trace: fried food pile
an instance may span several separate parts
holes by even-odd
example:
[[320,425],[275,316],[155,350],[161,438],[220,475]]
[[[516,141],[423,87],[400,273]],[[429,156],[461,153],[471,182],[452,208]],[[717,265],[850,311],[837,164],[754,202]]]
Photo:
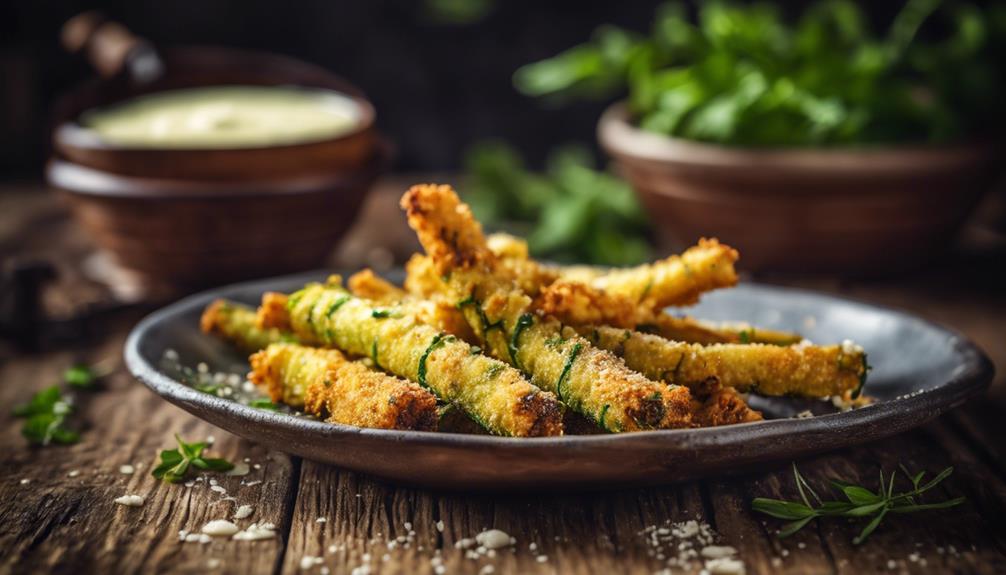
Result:
[[572,430],[584,433],[704,427],[759,421],[763,416],[747,405],[744,395],[858,398],[868,370],[864,350],[848,341],[838,345],[814,346],[798,335],[740,325],[720,326],[668,314],[667,308],[693,305],[704,292],[736,285],[738,251],[715,240],[703,240],[680,255],[633,268],[612,270],[588,267],[547,265],[530,258],[525,241],[503,234],[486,237],[471,211],[449,186],[419,185],[407,191],[400,202],[425,251],[408,261],[404,286],[395,286],[366,269],[343,281],[338,275],[290,294],[266,293],[257,311],[233,302],[215,301],[204,312],[201,328],[252,354],[250,380],[276,400],[333,423],[388,429],[474,431],[517,437],[558,436]]

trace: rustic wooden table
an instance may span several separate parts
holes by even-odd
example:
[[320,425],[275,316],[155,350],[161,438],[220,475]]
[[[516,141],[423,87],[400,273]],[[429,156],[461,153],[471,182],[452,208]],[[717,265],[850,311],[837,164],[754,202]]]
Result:
[[[588,493],[477,494],[437,492],[399,486],[272,451],[223,432],[162,401],[129,377],[120,364],[123,339],[132,325],[155,304],[143,302],[95,319],[80,341],[27,354],[0,343],[0,403],[5,410],[28,399],[37,390],[59,382],[63,369],[78,361],[111,365],[114,369],[95,392],[78,392],[75,419],[84,425],[80,443],[65,447],[29,448],[19,433],[21,421],[7,416],[1,429],[4,449],[0,459],[0,572],[30,573],[234,572],[238,573],[655,573],[682,554],[680,538],[659,528],[694,519],[715,529],[719,543],[736,547],[748,573],[1006,573],[1006,384],[1001,373],[987,396],[914,431],[883,441],[798,462],[813,485],[835,476],[872,485],[880,470],[893,471],[898,464],[934,471],[953,464],[956,473],[939,489],[944,496],[966,495],[968,503],[953,510],[891,517],[863,546],[850,543],[862,525],[828,520],[781,541],[773,535],[780,523],[754,514],[749,509],[753,497],[792,497],[796,491],[788,464],[772,464],[757,473],[651,488]],[[844,283],[827,279],[758,278],[792,283],[904,308],[958,328],[982,344],[999,365],[1006,364],[1002,324],[1006,321],[1001,248],[966,252],[918,275],[896,281]],[[108,288],[88,277],[97,268],[92,247],[52,196],[32,184],[0,190],[0,252],[5,262],[39,257],[55,263],[61,278],[45,293],[44,306],[54,316],[67,316],[109,299]],[[393,203],[403,182],[392,179],[373,195],[360,221],[332,262],[341,265],[389,265],[415,246]],[[162,483],[149,476],[160,449],[173,446],[175,432],[191,440],[215,436],[214,453],[252,465],[249,475],[217,478],[230,500],[204,481],[189,487]],[[179,542],[179,531],[195,531],[212,519],[231,517],[237,505],[251,505],[253,514],[239,524],[274,522],[278,536],[264,541]],[[489,556],[457,544],[492,526],[515,536],[516,544]],[[145,496],[142,507],[117,506],[112,500],[127,493]],[[698,573],[704,566],[699,558],[671,572]],[[683,545],[702,548],[692,537]]]

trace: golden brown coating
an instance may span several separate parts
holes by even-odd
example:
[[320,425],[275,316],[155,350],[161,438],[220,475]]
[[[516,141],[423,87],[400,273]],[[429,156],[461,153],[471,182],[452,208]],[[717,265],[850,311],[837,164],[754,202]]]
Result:
[[704,344],[721,343],[760,343],[785,346],[801,342],[804,338],[796,333],[765,329],[743,323],[715,324],[688,317],[679,318],[662,311],[639,323],[637,330],[657,335],[670,340]]
[[202,332],[222,338],[243,351],[250,353],[264,348],[271,343],[292,340],[292,335],[283,333],[278,329],[263,329],[258,327],[256,319],[256,311],[251,307],[221,299],[216,299],[206,308],[201,316],[200,325]]
[[375,274],[369,269],[365,269],[349,278],[348,285],[351,292],[358,297],[384,304],[394,304],[402,306],[424,323],[470,343],[477,343],[477,339],[461,313],[444,298],[440,297],[427,299],[414,296]]
[[262,301],[256,313],[256,323],[259,328],[266,329],[277,329],[283,331],[290,331],[292,328],[290,322],[290,317],[287,309],[288,295],[276,292],[265,292],[262,297]]
[[669,306],[684,306],[696,303],[701,293],[715,289],[734,286],[738,280],[734,265],[739,256],[737,251],[713,239],[702,238],[696,246],[690,248],[680,255],[673,255],[663,260],[627,269],[615,269],[593,279],[591,285],[606,292],[612,296],[624,296],[646,309],[657,311]]
[[543,288],[535,299],[535,307],[543,313],[554,316],[564,324],[581,326],[604,325],[627,328],[631,328],[650,319],[652,314],[623,296],[612,296],[603,291],[579,282],[572,282],[560,279]]
[[350,291],[358,297],[381,303],[394,303],[399,302],[407,298],[408,294],[405,290],[382,278],[376,274],[368,267],[350,276],[347,285]]
[[273,401],[280,401],[331,422],[373,428],[418,430],[431,431],[436,429],[438,418],[436,397],[416,384],[375,371],[358,362],[348,360],[339,350],[276,343],[251,356],[252,371],[249,376],[252,382],[266,389]]
[[446,279],[449,292],[491,354],[530,374],[533,383],[556,394],[564,403],[610,431],[631,431],[660,428],[686,427],[691,425],[691,397],[687,388],[654,382],[633,371],[611,353],[596,348],[575,333],[565,337],[558,319],[534,313],[532,301],[506,273],[497,273],[497,259],[488,248],[480,227],[468,208],[448,186],[425,185],[412,187],[403,198],[401,204],[427,253],[438,276]]
[[762,344],[720,344],[704,345],[670,341],[655,335],[604,326],[575,328],[593,343],[622,357],[628,366],[653,379],[693,387],[713,378],[722,386],[769,396],[793,395],[817,398],[858,392],[864,382],[867,369],[866,356],[862,349],[851,344],[824,346],[804,344],[781,346]]
[[706,394],[697,396],[699,403],[695,410],[695,420],[698,426],[707,427],[759,421],[763,419],[761,413],[750,408],[739,393],[733,388],[718,388]]
[[[526,381],[518,371],[501,362],[483,355],[475,348],[422,322],[404,306],[384,306],[352,296],[335,281],[324,284],[311,284],[290,296],[281,311],[274,298],[272,307],[259,309],[264,323],[287,321],[295,333],[352,354],[369,357],[375,367],[416,382],[432,391],[443,401],[455,404],[492,432],[501,435],[524,436],[562,435],[562,406],[551,393],[545,392]],[[276,319],[281,314],[287,315],[286,319]]]

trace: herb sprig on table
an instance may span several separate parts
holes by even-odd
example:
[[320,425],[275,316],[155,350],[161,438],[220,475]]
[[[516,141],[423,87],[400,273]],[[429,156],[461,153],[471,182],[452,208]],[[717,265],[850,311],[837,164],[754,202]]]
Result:
[[31,444],[42,445],[59,444],[63,445],[75,443],[79,440],[79,434],[66,426],[66,418],[73,412],[72,401],[69,396],[64,396],[58,386],[52,386],[35,394],[29,402],[15,408],[14,415],[26,419],[22,429],[22,434]]
[[510,146],[496,142],[487,142],[476,146],[468,153],[466,164],[466,199],[479,219],[491,229],[503,229],[527,236],[532,255],[554,260],[603,265],[629,265],[648,260],[650,255],[646,219],[631,188],[615,175],[595,169],[593,159],[586,149],[573,145],[558,148],[549,157],[544,172],[534,172],[527,169],[521,156]]
[[995,2],[981,8],[971,3],[935,0],[908,0],[885,32],[874,33],[860,7],[851,0],[822,0],[811,5],[796,22],[788,22],[773,3],[700,2],[694,21],[684,3],[670,2],[659,8],[648,36],[608,25],[597,28],[591,41],[517,70],[514,85],[524,94],[555,99],[608,97],[627,90],[631,115],[642,129],[681,138],[738,146],[763,147],[826,146],[910,142],[945,142],[985,136],[996,137],[1006,118],[1000,103],[1006,95],[1006,81],[1001,73],[1006,39],[1006,7]]
[[179,435],[174,434],[179,447],[171,450],[164,450],[160,452],[161,461],[159,465],[151,471],[155,478],[171,483],[178,483],[184,480],[192,467],[202,470],[224,472],[233,469],[234,465],[222,458],[208,458],[203,456],[203,452],[208,444],[204,442],[190,443],[183,441]]
[[[57,384],[36,393],[28,403],[16,406],[12,413],[17,417],[25,419],[22,429],[22,434],[31,444],[44,446],[53,445],[66,445],[78,442],[80,438],[79,433],[70,427],[68,419],[73,412],[73,395],[64,393]],[[63,383],[70,388],[81,390],[92,390],[99,379],[108,374],[111,370],[102,370],[83,364],[75,364],[63,372]]]
[[[853,544],[860,544],[876,530],[888,513],[908,513],[951,508],[964,502],[967,498],[959,497],[939,502],[923,503],[921,497],[924,493],[932,489],[953,473],[953,467],[948,467],[924,484],[925,470],[912,475],[903,465],[901,470],[911,483],[912,488],[895,494],[896,469],[887,478],[881,469],[878,491],[872,491],[865,487],[838,480],[831,480],[830,484],[847,500],[822,500],[805,479],[794,464],[792,469],[801,501],[791,501],[763,498],[757,498],[752,501],[752,510],[788,521],[777,534],[781,538],[788,537],[801,529],[814,519],[830,517],[841,517],[858,519],[871,518],[857,537],[853,539]],[[808,496],[808,492],[813,497],[814,503]]]

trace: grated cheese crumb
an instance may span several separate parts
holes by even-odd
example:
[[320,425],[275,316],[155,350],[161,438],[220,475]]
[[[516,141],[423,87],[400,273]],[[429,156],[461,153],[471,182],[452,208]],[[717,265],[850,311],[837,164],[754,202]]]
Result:
[[144,505],[146,499],[142,496],[138,495],[127,494],[117,498],[113,501],[117,504],[130,507],[138,507]]
[[490,529],[477,534],[475,540],[482,546],[488,549],[496,549],[512,545],[515,541],[507,533],[497,529]]
[[232,476],[245,476],[250,472],[250,468],[248,464],[243,462],[235,463],[232,469],[225,472],[225,475]]
[[261,524],[252,524],[247,529],[238,532],[233,535],[232,539],[242,541],[255,541],[274,538],[275,534],[275,526],[271,523],[265,523]]
[[736,559],[724,557],[710,560],[705,562],[705,570],[712,575],[745,575],[746,572],[744,563]]
[[231,536],[238,533],[239,529],[235,524],[227,520],[219,519],[208,522],[204,525],[201,530],[203,533],[211,536]]
[[321,557],[309,556],[309,555],[301,558],[299,565],[301,570],[308,570],[312,568],[317,565],[321,565],[323,563],[323,559]]

